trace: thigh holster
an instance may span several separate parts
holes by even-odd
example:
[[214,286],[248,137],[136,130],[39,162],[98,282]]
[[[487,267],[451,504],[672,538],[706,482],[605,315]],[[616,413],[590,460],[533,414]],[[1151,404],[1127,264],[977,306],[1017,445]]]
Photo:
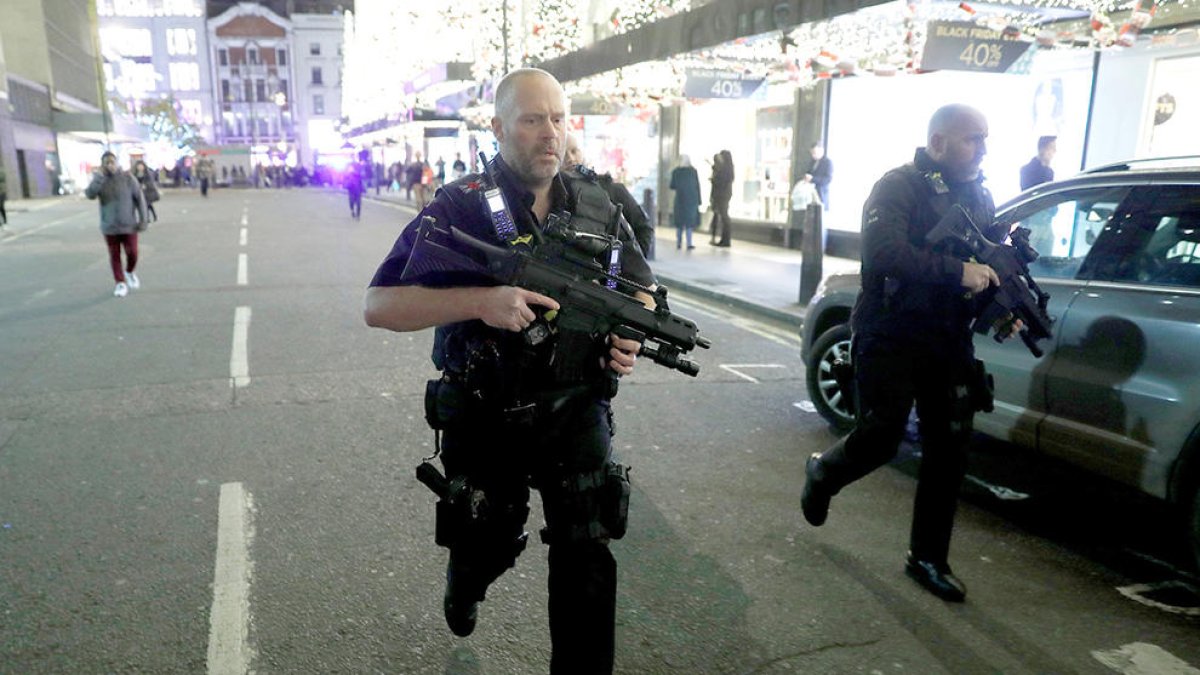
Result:
[[552,484],[539,486],[547,503],[547,526],[540,531],[541,540],[547,544],[599,540],[604,541],[622,538],[626,533],[631,489],[629,478],[629,468],[617,463],[610,463],[595,471],[562,477]]

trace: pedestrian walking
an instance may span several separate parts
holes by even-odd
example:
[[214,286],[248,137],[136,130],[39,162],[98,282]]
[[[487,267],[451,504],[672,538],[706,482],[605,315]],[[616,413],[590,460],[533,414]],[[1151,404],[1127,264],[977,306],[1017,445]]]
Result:
[[[546,522],[540,539],[549,546],[548,600],[551,644],[550,674],[599,675],[613,672],[618,568],[608,545],[626,530],[629,489],[627,468],[618,463],[612,448],[613,393],[602,383],[633,371],[639,342],[560,326],[530,349],[528,328],[544,311],[560,309],[554,299],[516,286],[478,286],[474,274],[413,273],[420,217],[407,226],[376,273],[364,301],[367,325],[405,332],[436,326],[433,360],[443,376],[428,383],[426,403],[430,424],[440,430],[440,460],[461,502],[439,501],[436,513],[437,543],[450,548],[443,608],[448,626],[459,637],[472,634],[488,587],[513,565],[527,544],[530,486],[539,490]],[[596,184],[561,171],[569,106],[561,85],[547,72],[529,68],[508,73],[496,87],[496,112],[491,124],[500,149],[488,168],[507,206],[507,230],[494,225],[481,187],[488,179],[475,173],[444,187],[423,214],[501,247],[540,232],[552,213],[567,212],[572,226],[585,236],[617,231],[626,243],[618,256],[623,276],[648,287],[656,281],[616,210]],[[596,267],[609,264],[606,253]],[[654,303],[644,292],[637,299]]]
[[[93,174],[92,180],[84,195],[89,199],[99,199],[100,227],[108,248],[110,263],[115,283],[113,295],[117,297],[125,297],[131,289],[140,289],[140,280],[135,271],[138,261],[138,233],[147,228],[145,201],[139,183],[133,176],[119,168],[115,154],[106,151],[101,157],[101,170]],[[122,248],[126,257],[122,264]]]
[[692,165],[688,155],[681,155],[679,164],[671,173],[669,188],[675,192],[672,216],[672,220],[676,230],[676,249],[682,249],[685,238],[688,251],[694,249],[692,237],[693,231],[699,224],[700,220],[699,208],[701,199],[701,194],[697,170]]
[[152,222],[157,222],[157,214],[153,204],[160,200],[160,193],[153,174],[143,160],[139,160],[135,163],[133,175],[138,181],[145,199],[146,208]]
[[215,173],[214,161],[207,157],[202,157],[196,162],[195,169],[195,174],[199,181],[202,196],[207,197],[210,185]]
[[926,236],[951,209],[963,208],[994,243],[1006,237],[1006,227],[993,225],[995,206],[978,167],[986,152],[987,122],[982,113],[965,105],[948,105],[937,110],[929,121],[927,146],[916,150],[914,161],[887,172],[875,185],[865,205],[863,215],[862,287],[852,314],[852,356],[857,407],[857,427],[829,450],[808,458],[801,504],[804,517],[813,527],[824,524],[833,495],[893,459],[915,402],[918,415],[922,451],[905,572],[924,588],[945,601],[964,601],[966,586],[951,572],[948,557],[958,492],[967,467],[966,451],[975,411],[986,406],[987,377],[974,355],[971,326],[973,297],[1000,283],[996,272],[985,264],[961,261],[926,244]]
[[362,201],[362,197],[364,190],[364,185],[362,175],[363,168],[356,162],[352,162],[347,168],[343,180],[343,184],[348,193],[351,216],[356,220],[360,218]]
[[731,152],[727,150],[722,150],[714,156],[713,171],[710,179],[711,183],[710,202],[713,210],[712,229],[710,244],[721,247],[729,247],[731,243],[731,223],[729,213],[729,208],[732,196],[732,188],[734,180],[734,170]]

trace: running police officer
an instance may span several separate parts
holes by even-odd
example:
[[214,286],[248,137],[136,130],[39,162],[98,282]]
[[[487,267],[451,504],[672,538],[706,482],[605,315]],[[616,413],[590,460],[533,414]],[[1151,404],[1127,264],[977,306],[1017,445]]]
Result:
[[[571,336],[564,330],[532,349],[524,330],[551,321],[559,303],[533,291],[460,276],[417,285],[404,278],[405,266],[413,255],[421,217],[429,216],[496,245],[526,245],[551,217],[568,217],[576,230],[598,234],[619,232],[621,241],[630,242],[631,232],[601,188],[579,174],[561,173],[565,151],[567,104],[562,87],[548,72],[529,68],[509,72],[497,87],[492,127],[500,148],[486,175],[468,175],[444,187],[401,235],[378,271],[364,300],[367,324],[402,332],[436,326],[433,361],[444,377],[429,384],[426,415],[441,432],[441,460],[450,484],[469,495],[469,515],[438,502],[438,543],[450,548],[444,609],[448,625],[459,637],[471,634],[487,587],[514,563],[526,544],[529,486],[541,491],[546,525],[540,536],[549,546],[549,612],[553,673],[610,673],[613,669],[616,567],[607,543],[623,535],[629,490],[626,470],[617,463],[611,449],[612,420],[608,368],[623,376],[633,371],[640,343],[615,336]],[[620,275],[652,288],[656,281],[636,244],[621,247]],[[516,232],[492,219],[483,195],[492,178],[499,186],[517,224]],[[517,409],[514,400],[535,402]]]
[[987,123],[980,111],[957,103],[937,109],[928,126],[927,147],[917,149],[913,162],[887,172],[876,184],[865,205],[863,219],[862,288],[852,314],[852,351],[858,407],[857,426],[849,435],[824,453],[812,455],[807,462],[801,509],[809,523],[818,527],[825,522],[831,498],[843,488],[894,458],[915,401],[922,449],[906,573],[943,601],[963,601],[966,590],[948,566],[948,552],[959,487],[966,470],[965,446],[971,432],[974,410],[970,392],[983,375],[973,356],[971,297],[1000,282],[991,267],[934,252],[925,244],[925,236],[951,208],[960,204],[991,241],[1000,242],[1007,233],[994,225],[994,204],[979,168],[986,151]]

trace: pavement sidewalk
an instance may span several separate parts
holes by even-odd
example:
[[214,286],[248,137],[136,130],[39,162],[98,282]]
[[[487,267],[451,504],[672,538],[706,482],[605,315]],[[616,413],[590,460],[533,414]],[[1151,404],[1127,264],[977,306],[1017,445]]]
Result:
[[[802,256],[800,251],[742,241],[735,240],[729,248],[710,246],[708,232],[693,232],[694,249],[675,249],[675,228],[661,227],[656,230],[655,252],[651,265],[660,282],[668,287],[721,302],[778,321],[798,326],[802,324],[806,307],[798,302]],[[822,277],[838,272],[859,271],[860,263],[856,260],[826,256],[822,260]],[[378,196],[370,191],[363,194],[365,198],[412,208],[415,216],[416,204],[397,193],[381,192]]]

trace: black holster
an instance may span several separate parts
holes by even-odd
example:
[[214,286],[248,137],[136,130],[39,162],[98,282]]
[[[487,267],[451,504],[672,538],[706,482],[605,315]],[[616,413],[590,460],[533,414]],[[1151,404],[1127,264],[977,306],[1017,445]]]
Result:
[[973,410],[983,412],[992,412],[994,408],[994,380],[991,374],[987,373],[984,362],[974,358],[972,366],[969,385],[971,402]]

